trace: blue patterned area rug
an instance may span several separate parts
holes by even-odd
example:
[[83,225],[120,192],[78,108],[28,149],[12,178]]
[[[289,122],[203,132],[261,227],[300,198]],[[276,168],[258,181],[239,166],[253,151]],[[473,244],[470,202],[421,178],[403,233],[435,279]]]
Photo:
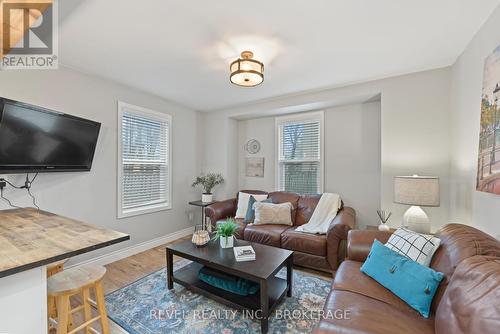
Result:
[[[166,269],[162,269],[111,293],[106,296],[108,314],[111,319],[132,334],[156,334],[171,333],[182,334],[186,333],[199,334],[235,334],[260,333],[260,321],[252,319],[252,315],[237,311],[203,296],[192,292],[175,283],[173,290],[168,290],[166,285]],[[293,286],[293,296],[289,298],[285,297],[283,301],[273,313],[269,323],[269,333],[310,333],[318,321],[326,298],[330,290],[331,281],[318,276],[300,271],[294,269]],[[189,264],[189,260],[180,260],[173,265],[175,270]],[[286,278],[286,267],[276,275],[282,278]]]

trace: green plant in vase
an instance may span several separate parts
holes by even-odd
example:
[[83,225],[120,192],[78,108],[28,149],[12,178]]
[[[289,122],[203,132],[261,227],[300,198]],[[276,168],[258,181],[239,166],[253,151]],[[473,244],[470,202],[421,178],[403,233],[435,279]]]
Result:
[[224,180],[223,176],[219,173],[209,173],[205,175],[198,176],[192,184],[192,187],[201,186],[205,192],[202,194],[202,202],[212,202],[213,198],[212,190],[216,185],[223,184]]
[[233,247],[234,243],[234,237],[237,233],[236,232],[238,226],[233,218],[228,218],[225,222],[217,224],[216,230],[212,240],[220,239],[220,244],[222,248],[229,248]]

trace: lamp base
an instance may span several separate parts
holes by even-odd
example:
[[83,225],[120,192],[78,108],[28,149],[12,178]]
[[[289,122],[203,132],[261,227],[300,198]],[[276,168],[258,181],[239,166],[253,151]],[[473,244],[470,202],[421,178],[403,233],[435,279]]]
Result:
[[407,228],[415,232],[419,233],[430,234],[430,222],[428,217],[426,213],[418,206],[412,206],[403,214],[402,226]]

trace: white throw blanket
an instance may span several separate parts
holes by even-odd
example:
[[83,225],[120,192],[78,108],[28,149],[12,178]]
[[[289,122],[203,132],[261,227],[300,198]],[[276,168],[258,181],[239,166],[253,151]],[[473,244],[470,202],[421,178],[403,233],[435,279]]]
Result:
[[320,234],[326,234],[329,226],[331,222],[337,214],[341,206],[341,200],[339,195],[334,193],[323,193],[308,223],[300,226],[296,228],[296,231],[309,233]]

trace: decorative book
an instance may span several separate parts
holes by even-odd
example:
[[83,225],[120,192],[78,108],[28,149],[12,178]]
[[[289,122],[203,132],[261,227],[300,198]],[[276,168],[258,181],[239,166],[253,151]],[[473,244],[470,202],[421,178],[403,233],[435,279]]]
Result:
[[237,247],[233,247],[233,249],[236,261],[240,262],[241,261],[250,261],[255,260],[256,256],[255,257],[255,252],[252,246],[241,246]]

